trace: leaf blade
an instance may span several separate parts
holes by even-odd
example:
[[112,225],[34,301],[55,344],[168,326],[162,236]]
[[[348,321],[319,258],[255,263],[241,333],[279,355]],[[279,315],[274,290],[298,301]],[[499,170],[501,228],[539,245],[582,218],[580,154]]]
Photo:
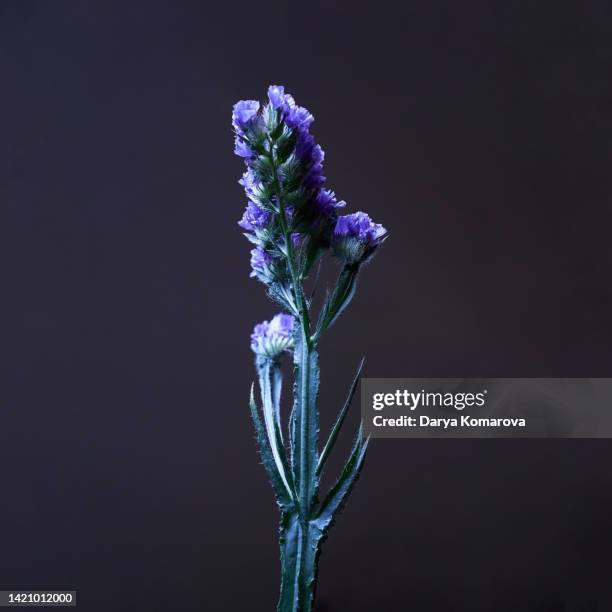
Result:
[[359,477],[364,461],[369,441],[369,438],[363,439],[362,430],[360,426],[353,448],[341,474],[335,484],[330,490],[328,494],[322,503],[316,516],[315,521],[323,532],[329,529],[333,524],[338,513],[342,511],[353,488]]
[[317,467],[317,475],[322,474],[326,461],[332,451],[349,409],[357,387],[363,367],[365,359],[365,355],[361,360],[356,373],[354,377],[347,397],[343,406],[331,431],[328,439],[319,459]]
[[252,419],[256,433],[261,459],[270,481],[275,494],[277,503],[283,511],[290,511],[293,507],[293,501],[287,488],[278,471],[274,460],[265,428],[261,420],[254,397],[254,383],[251,387],[250,402],[250,410]]
[[331,294],[327,297],[319,315],[316,328],[315,337],[317,339],[337,320],[352,300],[355,294],[359,267],[354,265],[344,267],[339,276],[335,287]]
[[293,481],[288,464],[280,426],[280,396],[282,380],[282,376],[279,364],[267,358],[257,359],[256,367],[258,372],[263,407],[264,421],[271,452],[279,474],[290,496],[294,498],[294,490]]

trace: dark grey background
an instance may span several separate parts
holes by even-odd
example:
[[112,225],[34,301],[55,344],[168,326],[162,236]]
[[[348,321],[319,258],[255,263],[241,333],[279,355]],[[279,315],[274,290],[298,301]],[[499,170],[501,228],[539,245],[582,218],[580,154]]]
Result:
[[[254,323],[274,313],[257,282],[248,279],[248,245],[235,225],[245,202],[236,181],[243,169],[233,154],[228,116],[238,98],[263,97],[268,83],[282,83],[317,116],[314,132],[326,151],[329,182],[354,210],[365,209],[390,229],[391,237],[363,278],[356,301],[322,346],[324,426],[333,417],[361,353],[367,353],[367,376],[610,376],[612,336],[610,223],[612,85],[611,9],[602,2],[424,2],[4,2],[0,4],[0,168],[2,303],[0,414],[0,587],[77,590],[83,611],[148,610],[273,610],[277,593],[276,511],[255,448],[246,403],[253,372],[247,338]],[[607,441],[390,440],[373,443],[363,478],[323,552],[318,611],[609,611],[612,531],[612,445]]]

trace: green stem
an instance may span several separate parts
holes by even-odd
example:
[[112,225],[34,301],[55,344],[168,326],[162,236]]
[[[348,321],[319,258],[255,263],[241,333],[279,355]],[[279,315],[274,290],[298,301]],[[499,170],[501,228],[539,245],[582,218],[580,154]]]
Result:
[[281,593],[278,608],[279,612],[312,612],[316,583],[317,562],[322,534],[319,528],[311,520],[311,510],[315,502],[318,485],[316,470],[318,459],[317,439],[318,431],[318,419],[316,401],[318,390],[318,374],[317,353],[310,332],[309,306],[305,297],[300,275],[297,270],[291,234],[287,221],[283,195],[274,153],[274,145],[270,139],[270,161],[272,165],[274,182],[279,211],[279,221],[286,248],[287,263],[298,313],[298,329],[295,335],[294,357],[296,377],[294,405],[291,430],[293,478],[297,491],[297,504],[296,511],[284,514],[281,521],[280,537],[282,574]]
[[309,424],[309,416],[310,403],[309,399],[310,367],[310,354],[306,332],[303,327],[300,344],[300,354],[299,358],[301,367],[299,367],[300,378],[299,382],[301,407],[299,428],[300,432],[299,475],[299,503],[302,517],[307,518],[309,513],[312,500],[312,494],[311,489],[313,475],[309,467],[310,460],[309,453],[310,446],[309,442],[309,438],[311,434]]
[[277,612],[311,612],[313,607],[316,589],[318,559],[320,552],[323,534],[319,528],[313,523],[301,521],[296,513],[282,515],[280,527],[281,576],[281,588]]

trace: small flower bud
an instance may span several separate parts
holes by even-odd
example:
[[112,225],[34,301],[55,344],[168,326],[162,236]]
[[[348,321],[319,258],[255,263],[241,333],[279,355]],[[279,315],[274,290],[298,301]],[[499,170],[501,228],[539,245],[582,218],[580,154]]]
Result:
[[250,261],[251,267],[251,277],[256,277],[266,284],[270,284],[274,280],[273,263],[273,257],[262,248],[261,247],[257,247],[251,250],[251,257]]
[[366,213],[359,212],[338,217],[333,234],[332,247],[334,254],[344,259],[347,264],[353,264],[364,263],[371,258],[378,247],[388,236],[387,231],[382,225],[374,223]]
[[256,355],[273,359],[279,357],[281,353],[293,347],[293,328],[295,320],[293,316],[288,314],[278,314],[269,321],[264,321],[260,324],[256,325],[251,336],[251,348]]
[[248,201],[247,205],[242,218],[238,223],[239,226],[248,231],[255,231],[260,230],[266,227],[270,220],[270,213],[260,208],[258,205],[251,201]]

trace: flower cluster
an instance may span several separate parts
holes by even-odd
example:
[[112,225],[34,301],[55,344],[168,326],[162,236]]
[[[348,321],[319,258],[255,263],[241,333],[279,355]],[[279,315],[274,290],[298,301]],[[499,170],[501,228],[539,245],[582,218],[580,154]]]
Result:
[[295,321],[293,315],[283,314],[278,314],[269,321],[265,321],[255,326],[251,336],[251,348],[256,355],[262,357],[267,357],[273,359],[279,357],[281,353],[292,348],[293,344],[293,327]]
[[[240,181],[247,197],[247,205],[239,224],[246,231],[246,235],[256,246],[251,259],[252,275],[268,285],[283,284],[289,277],[286,260],[289,252],[293,255],[303,277],[307,274],[309,266],[321,251],[330,247],[343,217],[338,217],[338,210],[347,204],[337,199],[333,191],[326,188],[323,172],[324,153],[309,131],[314,118],[308,110],[296,104],[292,96],[285,93],[282,86],[273,85],[268,88],[268,102],[262,107],[258,101],[246,100],[238,102],[233,109],[232,123],[235,133],[235,153],[244,159],[247,169]],[[342,249],[334,249],[334,253],[342,254]]]

